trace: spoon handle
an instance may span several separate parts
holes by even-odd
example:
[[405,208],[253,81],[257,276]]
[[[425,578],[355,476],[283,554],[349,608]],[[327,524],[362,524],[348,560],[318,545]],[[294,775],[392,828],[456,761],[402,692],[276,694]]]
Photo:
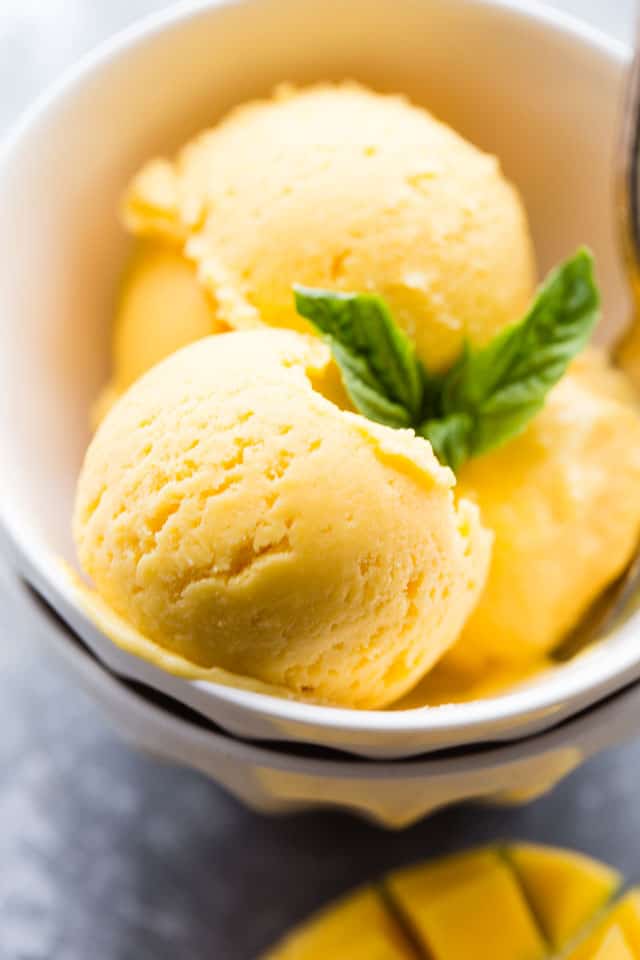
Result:
[[632,283],[635,302],[640,305],[640,17],[639,15],[633,57],[629,70],[625,98],[625,104],[622,128],[620,194],[620,222],[622,226],[622,247]]

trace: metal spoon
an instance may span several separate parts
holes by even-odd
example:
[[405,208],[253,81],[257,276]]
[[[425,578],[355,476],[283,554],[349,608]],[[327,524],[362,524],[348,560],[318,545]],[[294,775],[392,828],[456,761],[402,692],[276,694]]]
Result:
[[[631,290],[634,315],[628,331],[613,348],[613,357],[621,368],[631,365],[631,360],[636,371],[640,371],[640,24],[639,20],[633,59],[629,69],[621,131],[620,155],[622,159],[618,185],[618,215],[620,226],[620,244]],[[555,654],[556,659],[564,660],[603,636],[629,618],[640,605],[640,545],[625,573],[600,596]]]
[[634,54],[629,71],[621,130],[620,154],[622,163],[618,186],[618,203],[622,250],[628,272],[634,304],[640,308],[640,162],[640,17],[639,19]]

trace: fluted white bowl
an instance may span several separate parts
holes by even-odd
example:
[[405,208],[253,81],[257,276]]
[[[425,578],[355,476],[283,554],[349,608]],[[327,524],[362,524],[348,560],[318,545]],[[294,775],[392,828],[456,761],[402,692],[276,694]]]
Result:
[[88,410],[107,374],[109,332],[116,279],[127,247],[115,213],[124,184],[144,159],[171,150],[234,103],[268,90],[277,82],[353,77],[379,88],[407,92],[483,147],[498,154],[506,171],[524,193],[543,270],[585,241],[595,250],[606,305],[600,339],[611,339],[623,323],[628,307],[617,251],[614,216],[613,179],[617,119],[627,52],[588,28],[533,3],[484,0],[328,0],[312,4],[291,0],[186,3],[144,21],[90,55],[27,114],[4,148],[0,162],[0,372],[0,521],[9,541],[14,566],[114,673],[143,682],[181,701],[230,732],[245,738],[309,742],[370,757],[403,758],[430,750],[519,737],[550,727],[640,677],[639,616],[630,614],[618,629],[587,653],[512,691],[474,702],[402,711],[355,711],[309,705],[213,684],[178,679],[115,647],[79,609],[58,560],[75,561],[69,530],[74,484],[88,437]]
[[546,792],[588,758],[635,735],[640,709],[640,682],[555,729],[516,743],[396,761],[377,761],[351,757],[300,745],[246,742],[234,738],[194,715],[186,716],[170,700],[148,697],[140,686],[134,686],[116,677],[77,640],[68,627],[15,576],[10,581],[0,574],[0,591],[12,591],[15,609],[30,620],[39,637],[58,654],[73,679],[94,698],[118,733],[132,746],[160,759],[197,770],[215,781],[248,806],[263,813],[282,814],[327,807],[347,810],[393,830],[405,827],[446,806],[463,800],[508,805],[523,804]]

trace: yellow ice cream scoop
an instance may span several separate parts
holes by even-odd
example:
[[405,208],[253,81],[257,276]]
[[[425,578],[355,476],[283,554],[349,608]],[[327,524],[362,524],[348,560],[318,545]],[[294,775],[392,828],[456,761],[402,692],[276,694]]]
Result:
[[419,356],[432,371],[448,366],[458,355],[465,337],[482,344],[525,311],[534,288],[533,246],[519,195],[503,176],[497,160],[476,148],[425,111],[401,97],[379,95],[357,85],[344,85],[279,90],[272,98],[238,107],[216,126],[185,146],[174,161],[155,160],[144,167],[128,189],[124,207],[125,224],[138,236],[162,238],[180,246],[195,265],[220,321],[236,329],[265,323],[309,331],[306,321],[296,313],[291,290],[293,282],[317,288],[381,293],[397,320],[415,342]]
[[156,240],[144,240],[137,245],[123,278],[114,325],[112,356],[113,373],[111,381],[104,390],[94,408],[94,421],[99,422],[115,400],[142,374],[158,362],[188,343],[224,329],[224,325],[217,319],[213,303],[197,278],[195,267],[184,256],[176,245]]
[[584,614],[603,589],[626,568],[640,536],[640,419],[633,389],[625,376],[611,367],[601,353],[591,349],[575,361],[570,371],[548,396],[545,407],[520,436],[490,453],[465,462],[458,475],[459,493],[477,502],[484,522],[495,534],[490,572],[485,589],[457,644],[446,659],[447,665],[471,671],[492,664],[516,664],[532,660],[552,651]]
[[438,463],[429,444],[409,431],[390,429],[340,409],[319,392],[329,362],[329,350],[320,340],[291,332],[265,329],[207,337],[171,356],[135,383],[106,416],[89,447],[78,485],[73,529],[81,563],[105,604],[144,640],[139,649],[166,666],[166,651],[180,658],[182,673],[218,668],[320,701],[359,707],[382,707],[404,694],[454,642],[484,583],[492,538],[481,526],[476,508],[464,499],[454,502],[452,472]]

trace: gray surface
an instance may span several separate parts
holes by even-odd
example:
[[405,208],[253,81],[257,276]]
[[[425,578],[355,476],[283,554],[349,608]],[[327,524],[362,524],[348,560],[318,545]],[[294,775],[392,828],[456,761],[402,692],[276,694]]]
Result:
[[[0,604],[0,953],[1,960],[201,960],[249,960],[282,930],[333,895],[392,866],[469,843],[509,835],[571,845],[607,859],[633,875],[640,876],[640,744],[612,752],[573,775],[551,795],[526,808],[509,811],[464,807],[446,812],[400,835],[388,834],[342,815],[311,815],[272,821],[251,814],[197,774],[162,766],[127,749],[109,731],[96,707],[72,685],[57,665],[30,637],[27,625],[18,621],[7,601]],[[164,6],[156,0],[0,0],[0,129],[73,57],[138,15]],[[622,39],[628,32],[632,0],[565,0],[557,5],[584,14]]]

